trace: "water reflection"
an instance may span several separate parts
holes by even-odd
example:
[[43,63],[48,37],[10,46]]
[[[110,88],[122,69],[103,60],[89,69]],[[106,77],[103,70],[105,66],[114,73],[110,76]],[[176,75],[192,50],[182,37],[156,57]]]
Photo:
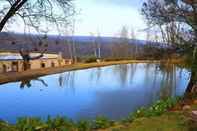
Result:
[[30,88],[32,86],[31,81],[38,81],[44,85],[46,88],[48,85],[43,79],[39,78],[27,78],[29,79],[25,79],[21,80],[20,87],[22,89],[24,89],[26,87]]
[[[98,115],[104,115],[112,119],[119,119],[126,116],[131,112],[142,106],[148,106],[157,100],[160,99],[171,96],[176,96],[183,95],[188,81],[189,74],[187,70],[178,68],[174,65],[165,66],[158,64],[126,64],[124,65],[117,65],[76,71],[72,71],[59,74],[51,75],[39,78],[27,79],[20,82],[11,83],[0,85],[0,119],[4,119],[8,121],[15,122],[17,117],[28,116],[33,116],[45,118],[49,115],[51,116],[64,115],[75,120],[82,118],[93,118]],[[48,87],[41,92],[39,91],[44,87]],[[24,88],[26,87],[33,87],[31,88]],[[21,87],[23,90],[17,87]]]
[[89,79],[90,81],[94,81],[94,79],[97,83],[99,81],[102,74],[102,68],[101,67],[97,67],[99,68],[95,68],[93,71],[92,69],[90,75]]

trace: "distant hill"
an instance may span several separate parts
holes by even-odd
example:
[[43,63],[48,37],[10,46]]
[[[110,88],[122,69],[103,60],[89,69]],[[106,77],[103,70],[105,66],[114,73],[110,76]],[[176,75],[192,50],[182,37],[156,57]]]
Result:
[[[87,55],[94,54],[94,50],[93,49],[95,45],[94,43],[99,43],[101,46],[102,51],[101,49],[103,55],[109,55],[110,49],[112,44],[115,44],[120,43],[121,39],[120,38],[112,37],[106,37],[80,36],[59,36],[51,35],[45,36],[45,35],[25,34],[19,34],[7,32],[4,32],[0,33],[0,51],[19,51],[21,48],[30,49],[36,52],[39,52],[45,49],[50,53],[54,53],[63,52],[64,57],[69,57],[69,48],[71,45],[70,43],[74,42],[75,43],[78,55]],[[148,42],[146,41],[129,39],[129,44],[132,45],[136,45],[140,46],[144,45]]]

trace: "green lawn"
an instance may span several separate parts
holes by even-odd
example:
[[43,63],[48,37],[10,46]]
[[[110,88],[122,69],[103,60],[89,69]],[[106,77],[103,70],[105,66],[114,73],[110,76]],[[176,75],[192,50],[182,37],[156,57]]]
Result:
[[167,112],[160,116],[154,117],[148,117],[150,118],[145,117],[139,118],[135,120],[131,123],[129,124],[116,126],[116,127],[104,130],[102,131],[188,131],[189,129],[187,122],[187,119],[182,113],[178,112]]

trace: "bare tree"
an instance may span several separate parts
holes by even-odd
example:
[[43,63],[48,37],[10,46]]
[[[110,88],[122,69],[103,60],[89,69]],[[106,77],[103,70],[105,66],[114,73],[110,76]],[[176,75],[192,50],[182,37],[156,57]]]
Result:
[[97,33],[96,40],[95,42],[97,50],[96,48],[97,51],[97,55],[98,53],[97,57],[100,58],[101,58],[101,38],[99,30]]
[[[191,78],[187,89],[188,89],[189,92],[195,85],[197,81],[197,66],[196,68],[197,62],[197,23],[197,1],[195,0],[146,0],[143,5],[142,9],[142,13],[145,17],[149,26],[158,26],[156,25],[162,26],[171,25],[175,24],[180,23],[179,28],[183,28],[184,32],[188,32],[189,34],[187,38],[185,33],[184,35],[180,34],[180,33],[176,34],[176,39],[180,39],[178,40],[182,42],[180,43],[190,44],[189,47],[188,45],[189,49],[185,48],[182,47],[186,54],[191,54],[192,51],[192,55],[190,55],[190,59],[192,56],[191,67]],[[174,41],[176,41],[175,40],[174,36],[169,36],[171,37],[170,39]],[[167,28],[167,32],[172,33],[171,31],[175,31],[173,30],[169,31]]]
[[132,39],[134,43],[133,42],[134,48],[133,53],[134,51],[133,56],[134,54],[134,59],[136,59],[138,51],[138,46],[136,42],[135,43],[136,38],[136,34],[134,29],[132,27],[131,29],[131,33],[130,38]]
[[72,3],[71,0],[0,0],[1,4],[0,9],[0,31],[2,31],[6,25],[7,24],[11,24],[15,23],[20,17],[22,19],[25,25],[33,27],[38,31],[42,31],[42,22],[45,22],[45,24],[55,24],[58,30],[60,26],[68,24],[68,17],[72,16],[74,12],[74,8]]
[[123,57],[128,57],[130,55],[129,52],[129,32],[127,26],[123,26],[121,29],[120,34],[120,45],[121,43],[120,47],[121,51],[119,52],[123,52],[120,54],[123,54]]
[[92,44],[93,51],[94,55],[93,55],[96,59],[97,57],[97,46],[94,33],[92,32],[90,32],[90,33]]
[[76,22],[74,18],[71,24],[71,32],[72,40],[71,44],[72,48],[71,49],[73,59],[74,57],[74,62],[77,63],[77,52],[76,45],[74,37],[75,31],[75,22]]
[[[1,33],[6,26],[6,25],[15,23],[20,19],[23,21],[25,26],[32,27],[38,32],[42,32],[49,29],[50,26],[55,27],[59,31],[63,28],[61,27],[66,27],[69,22],[68,18],[74,14],[74,9],[73,5],[72,0],[0,0],[1,4],[0,9],[0,31]],[[30,58],[30,52],[33,50],[24,50],[22,49],[19,51],[24,61],[24,68],[25,70],[29,69],[29,61],[34,59],[38,59],[41,58],[46,50],[42,51],[41,55],[37,57],[32,58],[31,56]],[[43,24],[44,22],[44,26],[43,28]]]

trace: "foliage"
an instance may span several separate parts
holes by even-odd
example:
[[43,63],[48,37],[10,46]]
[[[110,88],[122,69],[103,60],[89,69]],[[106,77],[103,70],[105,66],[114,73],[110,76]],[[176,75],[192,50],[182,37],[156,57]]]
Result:
[[89,121],[85,120],[80,120],[77,124],[78,130],[81,131],[91,131],[91,123]]
[[96,62],[97,61],[97,57],[93,56],[88,56],[84,58],[85,61],[83,62],[88,63]]
[[93,125],[92,126],[94,129],[107,128],[113,125],[113,121],[110,120],[103,116],[99,116],[93,121]]
[[123,123],[127,122],[131,122],[136,119],[142,117],[146,117],[159,116],[168,110],[168,109],[173,107],[177,102],[180,98],[172,99],[174,98],[169,98],[162,100],[158,100],[156,103],[151,106],[152,107],[146,108],[142,107],[135,112],[129,115],[128,116],[128,117],[122,120]]

